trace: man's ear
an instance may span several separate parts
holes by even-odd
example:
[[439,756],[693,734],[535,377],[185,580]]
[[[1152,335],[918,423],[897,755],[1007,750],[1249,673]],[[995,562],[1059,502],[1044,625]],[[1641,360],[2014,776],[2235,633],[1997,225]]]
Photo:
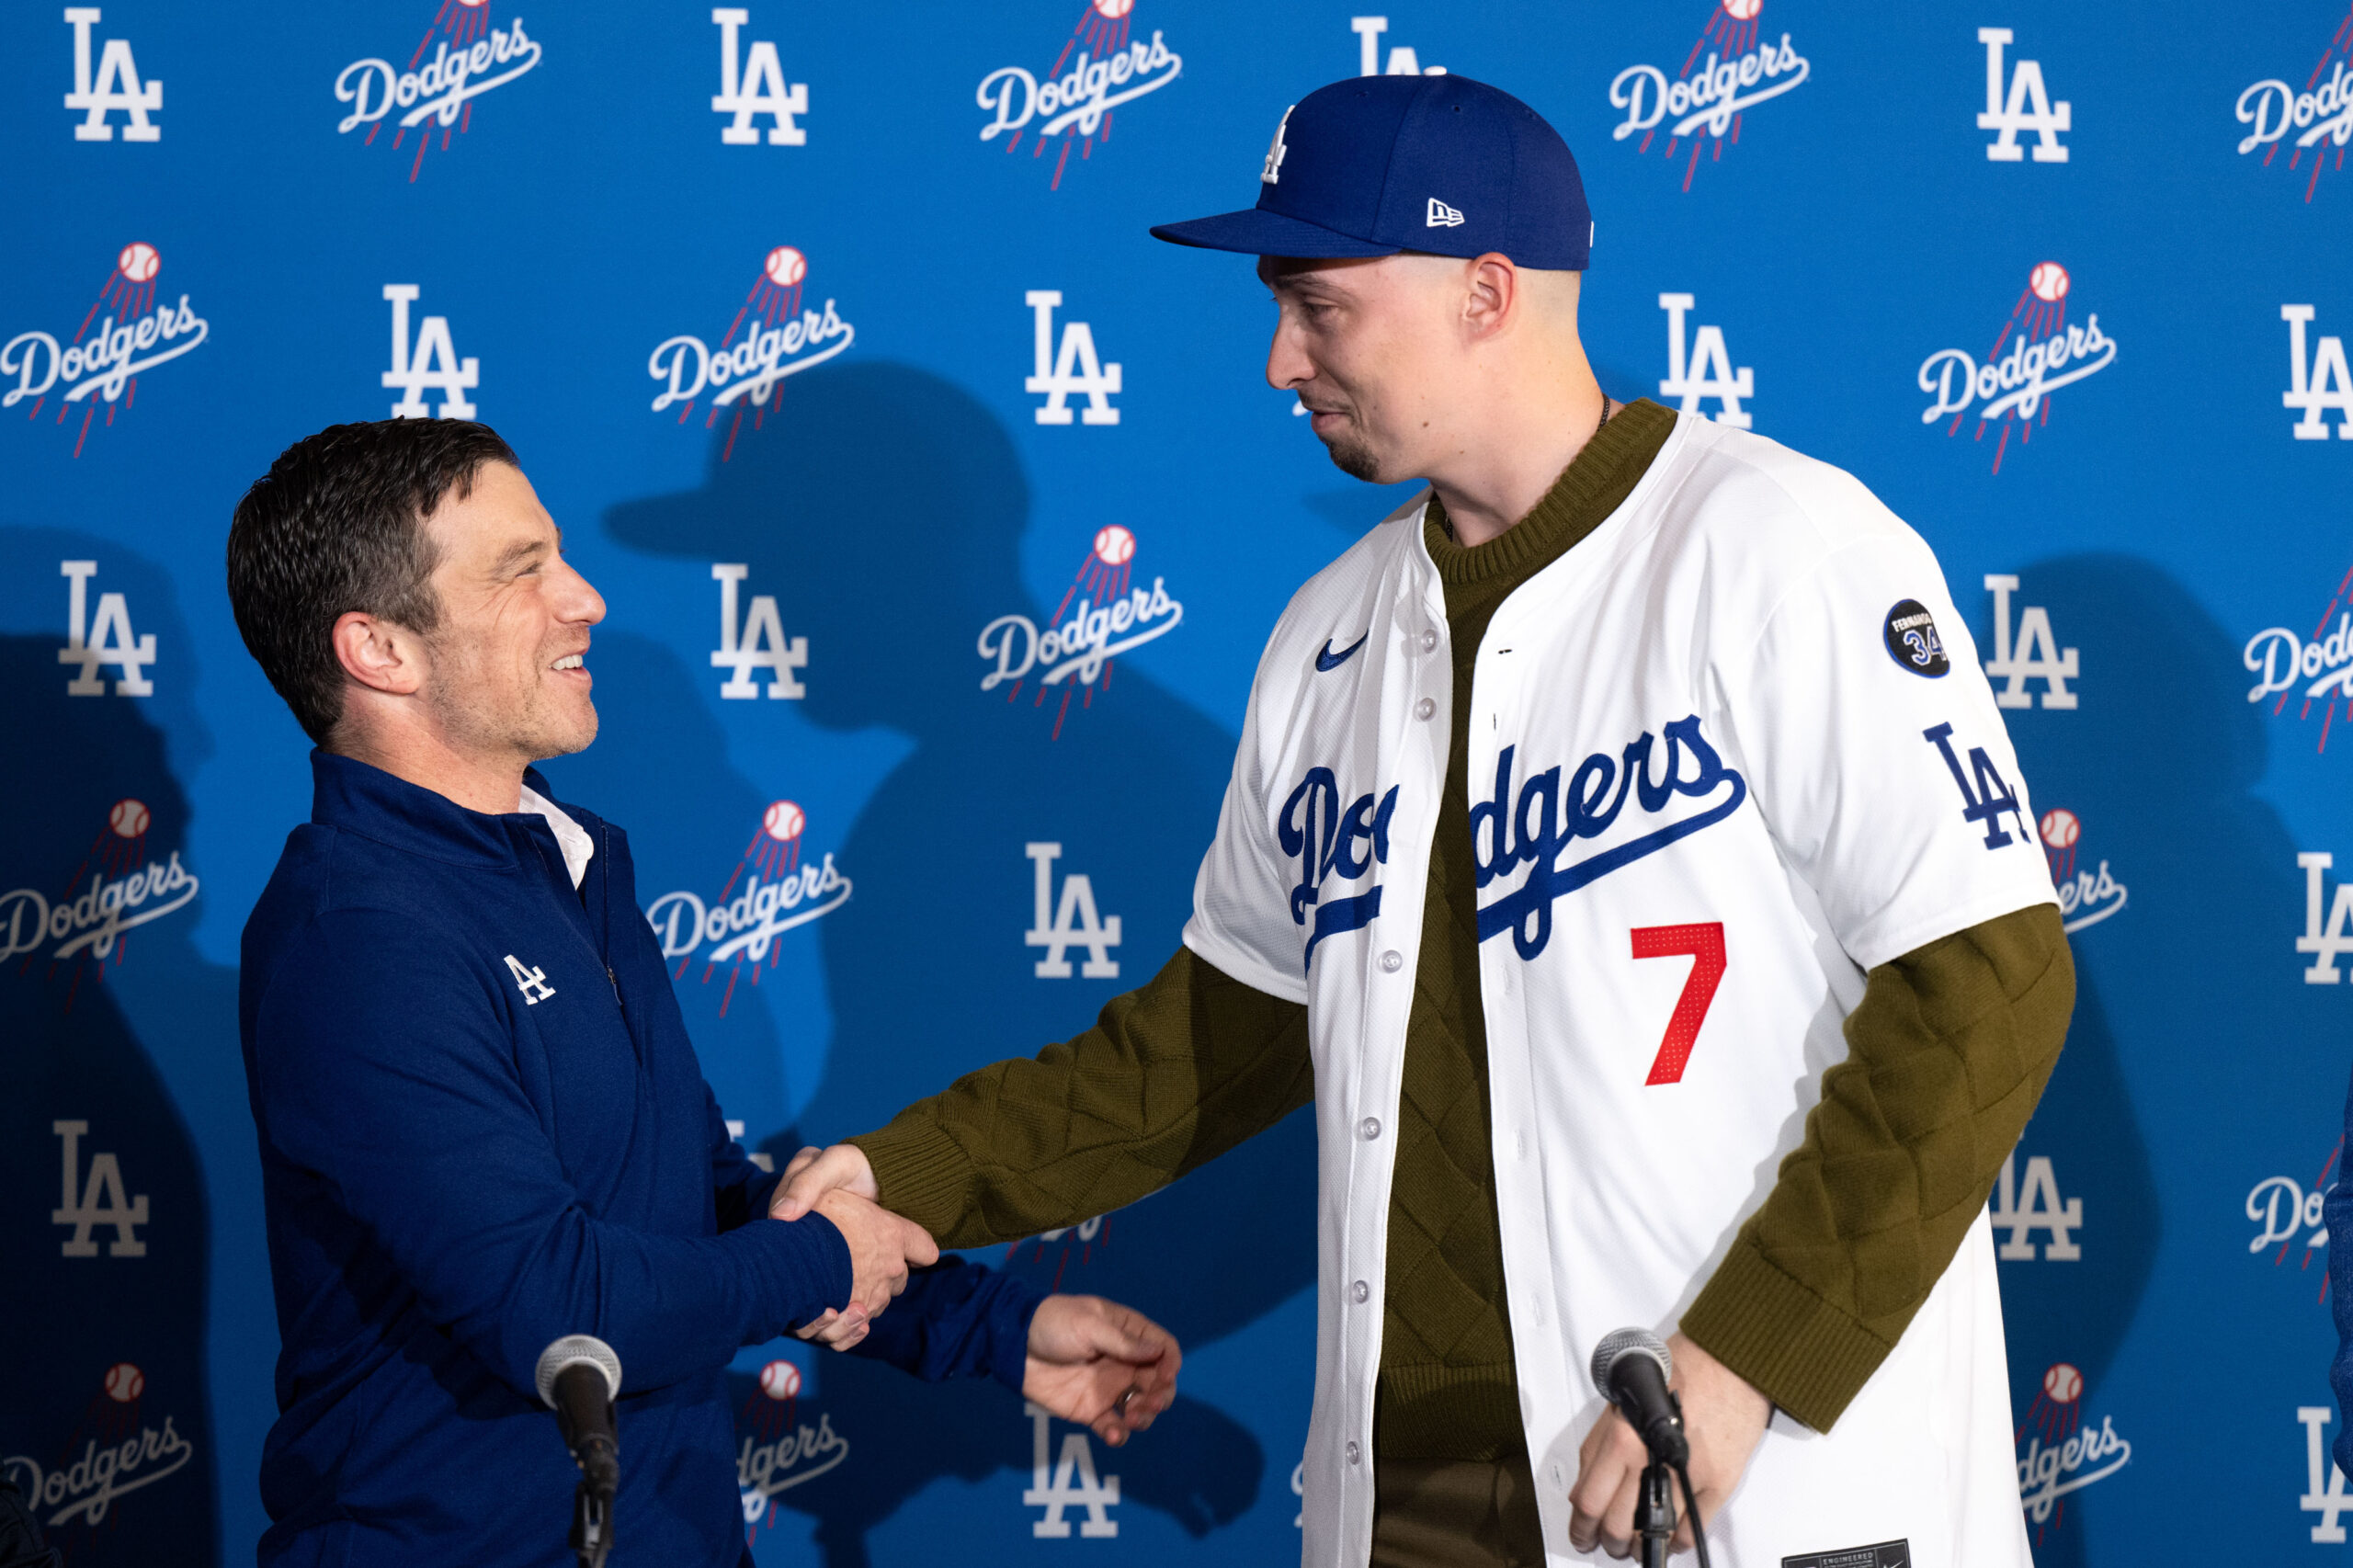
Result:
[[422,687],[428,669],[423,640],[408,628],[365,612],[352,611],[339,617],[331,631],[331,642],[339,664],[348,677],[365,687],[393,696],[411,696]]
[[1513,261],[1499,253],[1487,253],[1467,263],[1462,321],[1467,333],[1475,340],[1493,336],[1513,322],[1524,307],[1520,277]]

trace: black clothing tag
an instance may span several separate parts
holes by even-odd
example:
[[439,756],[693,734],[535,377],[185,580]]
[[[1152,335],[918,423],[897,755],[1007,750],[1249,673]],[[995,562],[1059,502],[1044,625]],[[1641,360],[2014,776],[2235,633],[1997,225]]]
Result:
[[1788,1556],[1781,1559],[1781,1568],[1912,1568],[1907,1538],[1867,1546],[1821,1551],[1802,1556]]

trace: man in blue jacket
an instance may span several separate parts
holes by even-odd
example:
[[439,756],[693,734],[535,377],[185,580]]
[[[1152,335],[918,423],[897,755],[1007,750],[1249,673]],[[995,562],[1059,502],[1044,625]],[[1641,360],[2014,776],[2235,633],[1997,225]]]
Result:
[[747,1564],[723,1372],[736,1350],[790,1331],[884,1358],[927,1377],[986,1372],[1117,1444],[1173,1399],[1177,1346],[1142,1315],[1092,1297],[1038,1297],[1013,1279],[939,1258],[922,1229],[846,1192],[790,1223],[768,1216],[776,1179],[734,1144],[696,1062],[658,946],[638,907],[627,835],[581,807],[556,802],[532,761],[585,748],[598,727],[585,656],[604,602],[561,555],[561,536],[502,439],[478,423],[419,420],[333,426],[290,448],[238,505],[227,551],[230,596],[246,645],[315,743],[313,817],[294,831],[244,935],[240,1026],[260,1149],[282,1352],[261,1487],[273,1523],[258,1551],[264,1564],[562,1564],[574,1471],[533,1383],[540,1352],[563,1335],[595,1335],[620,1356],[622,1485],[613,1514],[621,1562]]

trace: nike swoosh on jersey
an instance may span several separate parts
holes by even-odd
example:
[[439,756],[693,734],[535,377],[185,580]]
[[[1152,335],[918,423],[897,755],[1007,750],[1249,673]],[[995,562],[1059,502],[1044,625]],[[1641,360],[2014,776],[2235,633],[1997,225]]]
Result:
[[1347,648],[1335,654],[1332,651],[1329,638],[1315,658],[1315,667],[1319,673],[1326,673],[1340,666],[1363,647],[1370,635],[1369,631]]

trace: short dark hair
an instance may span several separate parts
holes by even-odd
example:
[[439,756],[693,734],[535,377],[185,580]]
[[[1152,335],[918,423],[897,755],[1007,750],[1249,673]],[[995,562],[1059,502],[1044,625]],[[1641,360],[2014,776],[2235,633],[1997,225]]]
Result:
[[247,648],[313,742],[324,745],[342,715],[345,676],[332,645],[332,630],[342,614],[361,611],[430,635],[438,627],[440,608],[429,582],[438,560],[422,524],[448,493],[466,497],[482,466],[494,461],[519,467],[513,450],[492,428],[476,421],[396,419],[332,426],[288,448],[236,505],[227,545],[227,584],[234,619]]

